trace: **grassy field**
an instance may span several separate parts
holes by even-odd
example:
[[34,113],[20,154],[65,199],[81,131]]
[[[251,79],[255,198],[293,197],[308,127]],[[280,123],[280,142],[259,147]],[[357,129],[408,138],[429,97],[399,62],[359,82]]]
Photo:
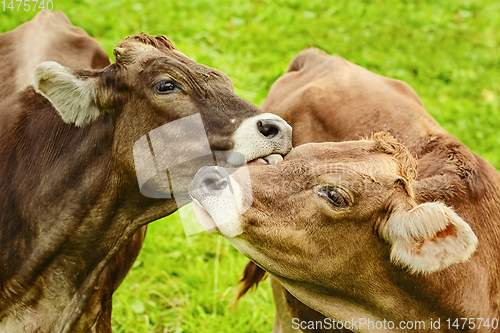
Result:
[[[54,10],[63,10],[75,24],[97,39],[110,55],[114,46],[124,37],[141,31],[168,35],[182,51],[195,60],[226,72],[232,79],[238,94],[258,105],[262,103],[272,83],[283,73],[291,59],[301,50],[311,45],[342,56],[377,73],[406,81],[420,94],[428,111],[449,131],[500,170],[500,3],[495,0],[473,1],[451,0],[388,0],[370,1],[355,0],[323,1],[273,0],[133,1],[53,0]],[[235,283],[247,261],[223,239],[204,233],[185,237],[178,215],[174,215],[151,224],[144,248],[132,271],[116,294],[113,324],[116,332],[196,332],[271,332],[274,309],[270,287],[266,284],[256,292],[245,297],[235,310],[231,302],[236,289]],[[30,19],[35,13],[3,11],[0,2],[0,32],[5,32]]]

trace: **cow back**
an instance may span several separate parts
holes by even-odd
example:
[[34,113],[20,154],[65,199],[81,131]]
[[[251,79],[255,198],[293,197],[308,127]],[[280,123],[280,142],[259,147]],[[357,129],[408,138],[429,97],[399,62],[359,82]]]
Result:
[[103,48],[81,28],[73,26],[67,16],[61,12],[40,11],[32,20],[21,25],[13,30],[0,35],[0,62],[9,65],[0,67],[0,102],[7,97],[33,83],[35,67],[43,61],[55,61],[67,67],[90,69],[101,69],[110,64],[110,60]]

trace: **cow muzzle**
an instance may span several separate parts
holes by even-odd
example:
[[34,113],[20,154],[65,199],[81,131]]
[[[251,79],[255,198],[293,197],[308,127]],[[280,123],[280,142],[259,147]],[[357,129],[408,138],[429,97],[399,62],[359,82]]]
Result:
[[[292,127],[284,120],[275,114],[265,113],[244,120],[235,132],[232,137],[234,145],[232,150],[243,155],[247,162],[263,157],[271,155],[285,155],[292,149]],[[239,161],[229,158],[228,163],[235,165],[242,164]]]
[[252,196],[251,183],[249,175],[248,168],[244,167],[233,169],[229,169],[218,167],[204,167],[199,170],[194,177],[189,189],[189,193],[194,202],[193,208],[199,223],[207,231],[213,233],[219,233],[226,237],[231,238],[235,237],[243,232],[240,221],[241,216],[251,205],[253,200]]

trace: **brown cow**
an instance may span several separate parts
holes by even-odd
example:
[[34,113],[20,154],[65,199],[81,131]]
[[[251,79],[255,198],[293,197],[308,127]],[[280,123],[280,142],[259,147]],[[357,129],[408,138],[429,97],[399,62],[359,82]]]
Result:
[[[400,142],[387,135],[378,134],[371,140],[302,145],[292,151],[281,164],[271,167],[257,166],[249,168],[253,186],[253,206],[242,214],[237,226],[243,233],[229,239],[238,249],[270,273],[277,305],[276,331],[291,331],[300,328],[307,332],[337,331],[328,326],[316,324],[330,318],[350,324],[346,327],[360,332],[405,331],[467,331],[496,332],[500,313],[500,279],[498,275],[500,239],[500,176],[494,168],[441,128],[424,109],[416,93],[405,83],[374,74],[341,58],[329,56],[316,49],[307,49],[293,60],[286,74],[273,85],[263,108],[284,117],[294,128],[294,146],[310,142],[351,140],[369,136],[381,130],[392,133]],[[201,218],[210,220],[223,202],[220,190],[211,189],[210,202],[197,194],[199,188],[192,186],[192,195],[210,214],[199,212]],[[240,188],[249,183],[233,177],[232,185],[236,203],[249,194]],[[196,177],[198,187],[203,188],[203,172]],[[411,155],[417,156],[417,169],[414,162]],[[263,276],[253,269],[255,276]]]
[[[4,99],[32,84],[36,66],[45,61],[56,61],[64,66],[85,69],[101,69],[111,64],[105,50],[81,28],[73,26],[67,16],[61,12],[55,12],[41,11],[30,21],[23,24],[12,31],[0,35],[0,53],[3,59],[7,59],[10,65],[0,67],[0,109],[4,109],[1,105]],[[95,314],[83,316],[76,326],[81,328],[92,327],[98,332],[111,332],[112,295],[129,271],[138,255],[142,246],[146,232],[148,226],[143,226],[138,231],[104,270],[85,311],[86,312]],[[6,114],[0,112],[0,116]],[[9,101],[5,102],[7,106]]]
[[[2,87],[0,105],[1,128],[0,133],[0,181],[2,190],[0,220],[0,332],[67,332],[110,331],[109,319],[111,295],[129,268],[142,243],[145,229],[138,230],[149,222],[170,214],[185,202],[188,180],[200,166],[197,160],[187,161],[190,166],[176,169],[169,179],[176,187],[160,183],[146,184],[164,191],[162,199],[143,196],[146,186],[139,187],[136,166],[144,163],[139,160],[133,146],[165,124],[199,114],[210,151],[233,151],[238,153],[219,154],[217,162],[233,165],[273,154],[286,154],[291,146],[291,128],[278,116],[262,113],[259,109],[234,94],[230,79],[220,71],[195,63],[178,51],[166,37],[141,34],[124,39],[115,50],[117,62],[99,70],[108,60],[101,48],[80,29],[71,26],[68,19],[61,13],[42,13],[30,22],[9,33],[0,35],[2,63],[13,63],[12,67],[1,72],[8,84]],[[174,152],[178,144],[182,154],[201,153],[206,144],[186,134],[195,130],[185,126],[174,129],[167,147],[153,145],[157,166],[171,159],[183,159]],[[21,60],[27,45],[38,45],[40,52],[23,70]],[[58,43],[54,31],[61,39],[62,53],[53,56],[49,49]],[[55,62],[37,62],[54,59],[78,68],[69,68]],[[29,76],[33,76],[34,86],[25,86]],[[40,44],[31,41],[39,37]]]

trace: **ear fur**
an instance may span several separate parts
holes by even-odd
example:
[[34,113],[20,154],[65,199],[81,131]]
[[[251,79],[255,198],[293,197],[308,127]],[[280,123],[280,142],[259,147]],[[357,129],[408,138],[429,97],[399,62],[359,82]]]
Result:
[[36,67],[34,77],[34,86],[36,91],[48,99],[61,116],[64,122],[74,124],[77,126],[85,126],[94,120],[99,116],[100,112],[96,105],[95,86],[95,78],[86,78],[77,76],[72,70],[61,65],[55,62],[50,61],[41,63]]
[[467,261],[475,250],[478,242],[477,238],[469,226],[455,213],[453,209],[439,202],[429,202],[417,206],[408,211],[398,210],[391,215],[383,231],[383,237],[392,245],[391,254],[391,261],[397,264],[408,267],[411,273],[432,273],[443,269],[453,264]]

